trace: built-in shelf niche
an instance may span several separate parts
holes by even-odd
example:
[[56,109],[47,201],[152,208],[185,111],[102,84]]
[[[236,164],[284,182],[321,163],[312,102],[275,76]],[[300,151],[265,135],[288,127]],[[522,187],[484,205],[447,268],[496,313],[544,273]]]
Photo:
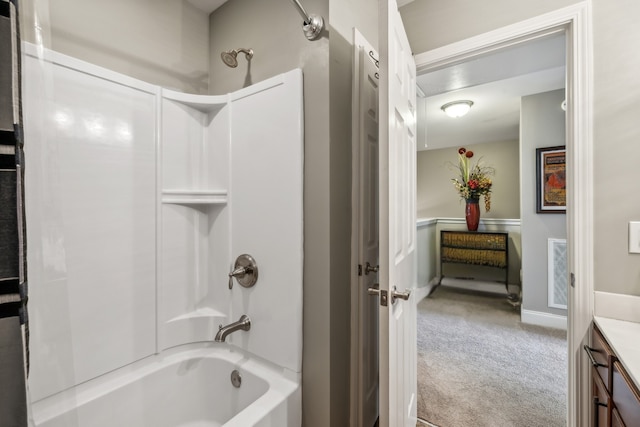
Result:
[[229,185],[229,145],[230,135],[228,96],[193,95],[162,89],[160,105],[160,196],[161,248],[160,294],[161,308],[159,314],[159,345],[161,349],[190,342],[211,340],[213,331],[226,320],[224,300],[214,295],[226,295],[227,288],[229,233],[228,191]]
[[228,104],[228,95],[196,95],[174,91],[166,89],[162,89],[162,97],[165,99],[171,100],[197,110],[203,113],[211,114],[215,114]]
[[172,190],[164,190],[162,193],[162,203],[167,204],[194,205],[226,205],[227,201],[227,190],[207,191]]
[[220,204],[226,202],[226,193],[228,186],[229,164],[229,131],[228,96],[192,95],[163,89],[161,99],[161,158],[162,168],[161,177],[162,199],[164,203],[201,204]]

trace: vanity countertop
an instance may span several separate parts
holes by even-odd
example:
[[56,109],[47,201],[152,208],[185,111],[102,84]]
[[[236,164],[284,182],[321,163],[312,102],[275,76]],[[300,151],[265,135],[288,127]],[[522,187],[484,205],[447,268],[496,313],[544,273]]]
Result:
[[634,382],[637,387],[640,388],[640,323],[620,320],[596,316],[594,320],[600,330],[618,357],[621,363]]

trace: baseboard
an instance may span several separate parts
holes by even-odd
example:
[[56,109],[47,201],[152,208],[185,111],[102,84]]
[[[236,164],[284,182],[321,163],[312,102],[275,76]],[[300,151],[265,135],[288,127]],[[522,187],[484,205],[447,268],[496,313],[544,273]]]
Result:
[[522,323],[530,324],[558,329],[567,330],[567,320],[566,316],[557,315],[548,313],[521,309],[521,319]]
[[632,322],[640,322],[640,297],[632,295],[612,293],[597,291],[594,294],[594,315],[596,316]]
[[433,289],[433,285],[431,283],[426,285],[419,287],[414,290],[416,297],[415,302],[416,300],[416,304],[426,297],[430,294],[432,289]]
[[[450,278],[444,277],[441,284],[443,286],[458,288],[467,290],[484,292],[502,294],[506,294],[506,289],[504,283],[487,281],[473,280]],[[509,284],[509,289],[516,293],[518,288],[517,285]]]
[[421,426],[423,425],[429,427],[439,427],[427,421],[419,418],[417,418],[417,426]]

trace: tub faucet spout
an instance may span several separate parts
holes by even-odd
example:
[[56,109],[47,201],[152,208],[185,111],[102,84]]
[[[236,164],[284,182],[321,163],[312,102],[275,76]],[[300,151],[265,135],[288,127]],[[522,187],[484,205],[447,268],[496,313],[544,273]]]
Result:
[[230,334],[236,331],[240,330],[249,331],[251,326],[251,322],[250,318],[246,315],[242,315],[238,321],[227,325],[226,326],[220,325],[219,330],[215,337],[215,342],[225,342],[226,337]]

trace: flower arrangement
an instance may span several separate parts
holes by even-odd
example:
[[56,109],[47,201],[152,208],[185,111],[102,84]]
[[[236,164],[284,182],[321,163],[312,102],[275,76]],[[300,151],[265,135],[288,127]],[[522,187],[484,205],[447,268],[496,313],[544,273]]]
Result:
[[479,200],[480,196],[484,196],[485,206],[486,213],[490,211],[492,182],[489,176],[495,175],[495,168],[482,165],[479,159],[474,166],[470,164],[470,159],[474,156],[473,152],[462,147],[458,149],[458,169],[460,174],[460,178],[453,178],[452,182],[462,199],[469,200]]

